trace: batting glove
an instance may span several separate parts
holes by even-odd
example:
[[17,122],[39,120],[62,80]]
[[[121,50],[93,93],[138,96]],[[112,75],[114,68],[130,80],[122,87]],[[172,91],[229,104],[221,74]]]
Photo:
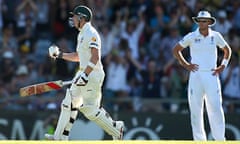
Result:
[[79,73],[76,75],[74,81],[73,79],[74,84],[76,84],[78,86],[85,86],[88,82],[88,77],[86,73],[84,72],[80,72],[82,73]]
[[49,56],[53,58],[61,58],[59,57],[62,53],[56,45],[53,45],[49,47]]

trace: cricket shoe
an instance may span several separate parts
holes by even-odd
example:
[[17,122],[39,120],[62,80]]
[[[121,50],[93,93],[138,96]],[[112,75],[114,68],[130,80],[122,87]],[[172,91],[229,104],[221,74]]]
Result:
[[115,127],[116,127],[118,131],[119,129],[120,134],[117,138],[117,136],[112,136],[113,138],[113,140],[122,140],[123,138],[124,124],[124,122],[122,121],[116,121],[115,123]]
[[55,136],[47,133],[43,136],[45,136],[45,139],[49,140],[53,140],[51,141],[55,140],[54,137]]

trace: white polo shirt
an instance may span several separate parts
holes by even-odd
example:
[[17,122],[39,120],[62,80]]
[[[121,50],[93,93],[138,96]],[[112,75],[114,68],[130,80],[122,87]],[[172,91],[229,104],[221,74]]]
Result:
[[[81,70],[85,69],[87,66],[91,57],[91,48],[97,48],[99,53],[99,56],[101,56],[101,40],[99,35],[95,28],[88,22],[89,23],[86,23],[80,31],[78,35],[77,43],[77,47],[76,50],[78,54],[80,61],[79,66]],[[103,67],[101,61],[98,61],[96,65],[93,70],[103,70]]]
[[220,33],[212,30],[209,27],[209,32],[208,36],[204,37],[204,36],[200,34],[199,29],[198,29],[195,31],[187,34],[179,43],[183,48],[185,48],[189,47],[190,49],[191,63],[199,65],[199,70],[210,70],[217,67],[217,46],[220,48],[224,48],[227,44]]

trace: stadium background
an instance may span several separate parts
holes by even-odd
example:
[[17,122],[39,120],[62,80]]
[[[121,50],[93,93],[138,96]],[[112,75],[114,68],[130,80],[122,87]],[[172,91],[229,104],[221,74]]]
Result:
[[[74,51],[77,31],[68,27],[68,14],[76,5],[81,4],[89,6],[93,11],[93,23],[98,29],[101,35],[103,60],[106,73],[106,78],[103,90],[103,105],[110,111],[114,118],[125,119],[127,128],[124,139],[145,139],[150,140],[165,139],[188,140],[192,139],[190,127],[186,91],[188,73],[172,58],[171,49],[176,42],[181,39],[183,35],[195,29],[196,25],[192,22],[191,17],[196,15],[199,10],[208,9],[217,20],[217,24],[213,29],[221,32],[232,48],[233,54],[230,64],[231,70],[240,69],[239,59],[240,49],[240,2],[236,0],[139,0],[91,0],[87,1],[81,0],[0,0],[0,74],[0,139],[43,139],[43,135],[46,131],[51,132],[60,109],[59,105],[66,91],[62,90],[26,98],[20,98],[18,92],[19,88],[30,84],[59,79],[66,80],[71,79],[76,70],[76,64],[60,60],[54,61],[48,57],[48,47],[53,43],[59,45],[64,52]],[[230,73],[230,80],[226,81],[226,74],[221,75],[221,80],[223,87],[224,108],[227,126],[226,133],[228,140],[240,140],[240,85],[240,74]],[[111,139],[95,126],[87,121],[80,115],[72,135],[72,139]],[[155,74],[148,78],[148,74],[153,70]],[[133,60],[137,61],[139,65],[134,65]],[[234,95],[228,94],[235,89]],[[232,82],[237,82],[233,85],[227,86]],[[188,51],[184,54],[188,57]],[[131,30],[133,35],[128,34]],[[206,128],[209,134],[208,125]]]

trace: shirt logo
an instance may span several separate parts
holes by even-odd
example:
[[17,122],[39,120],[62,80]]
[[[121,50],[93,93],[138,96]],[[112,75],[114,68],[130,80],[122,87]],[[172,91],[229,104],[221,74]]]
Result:
[[194,40],[195,43],[200,43],[201,41],[202,40],[197,38],[195,39]]
[[96,42],[96,38],[94,37],[92,37],[91,40],[95,42]]
[[212,36],[210,37],[211,41],[210,44],[214,44],[214,37]]

